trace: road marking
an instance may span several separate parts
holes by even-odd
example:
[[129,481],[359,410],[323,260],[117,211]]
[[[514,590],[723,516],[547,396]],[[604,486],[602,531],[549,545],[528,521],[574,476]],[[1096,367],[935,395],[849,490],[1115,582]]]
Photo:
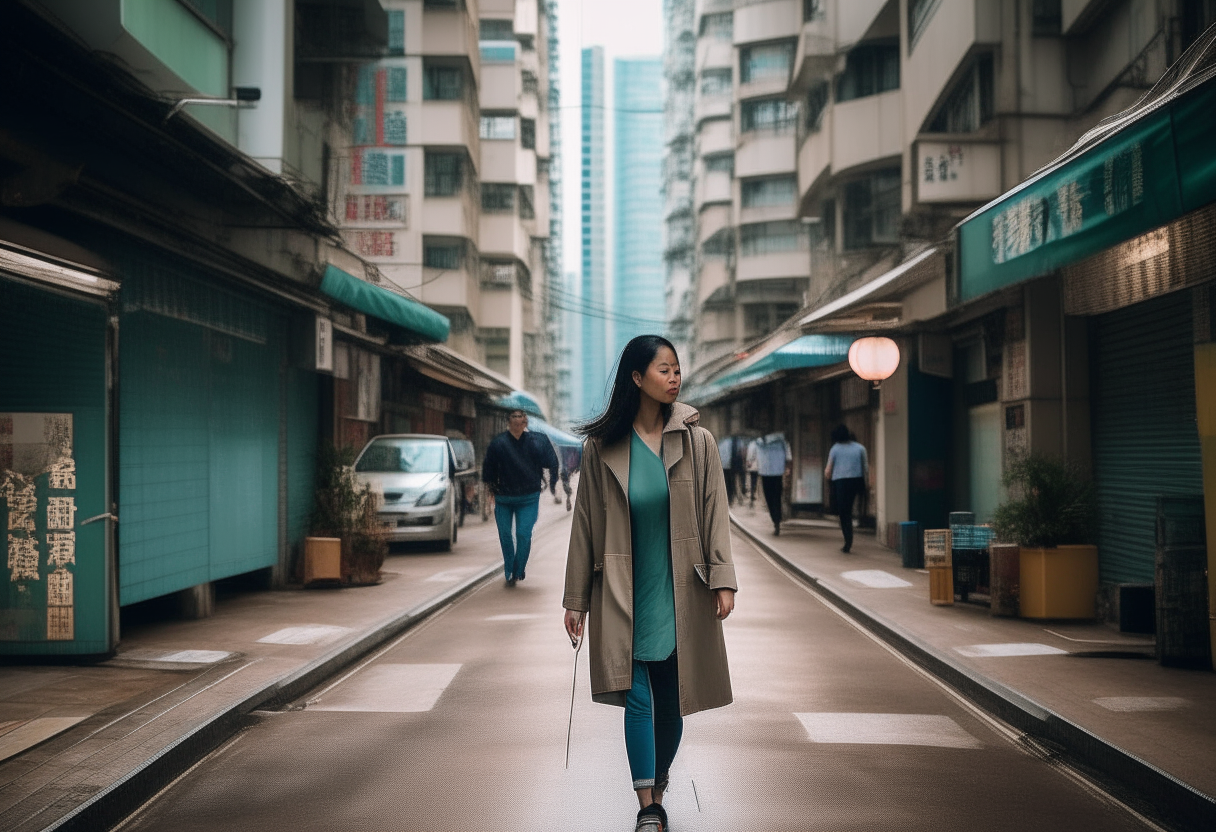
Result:
[[352,632],[350,628],[332,625],[305,625],[285,628],[257,640],[260,643],[298,645],[319,644],[334,640],[347,633]]
[[841,577],[853,583],[872,588],[898,588],[914,586],[913,584],[883,570],[859,570],[842,573]]
[[342,686],[325,695],[324,699],[308,706],[308,710],[355,712],[406,713],[430,711],[461,668],[461,664],[379,664],[350,679]]
[[484,621],[507,621],[530,620],[549,617],[541,614],[526,614],[518,613],[516,614],[504,614],[487,617]]
[[460,580],[476,569],[474,568],[458,568],[444,571],[433,575],[424,580],[428,582],[450,582]]
[[1036,643],[1004,643],[1002,644],[980,644],[954,648],[958,653],[970,657],[1005,657],[1039,655],[1067,655],[1068,651],[1047,645]]
[[147,649],[136,649],[124,652],[115,655],[115,660],[122,662],[151,662],[189,664],[215,664],[237,655],[231,652],[207,650],[193,650],[163,651]]
[[806,730],[811,741],[817,743],[907,745],[970,749],[982,748],[983,744],[969,734],[951,718],[943,715],[867,713],[796,713]]
[[0,761],[16,755],[57,735],[87,718],[83,716],[73,716],[71,717],[43,717],[21,722],[11,728],[0,737]]
[[1111,711],[1122,712],[1166,711],[1180,709],[1191,704],[1188,700],[1178,697],[1101,697],[1093,700],[1094,703]]

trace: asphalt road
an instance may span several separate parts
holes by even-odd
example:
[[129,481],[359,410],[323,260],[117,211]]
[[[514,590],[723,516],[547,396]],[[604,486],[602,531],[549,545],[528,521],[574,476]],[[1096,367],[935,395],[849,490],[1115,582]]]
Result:
[[[587,657],[580,657],[569,770],[563,768],[573,658],[561,626],[561,587],[569,522],[556,520],[539,529],[527,579],[515,588],[489,583],[282,712],[258,712],[246,729],[161,793],[120,827],[125,830],[514,830],[527,829],[632,830],[636,808],[623,746],[621,710],[590,702]],[[735,555],[742,592],[726,629],[736,702],[730,707],[689,717],[666,803],[674,832],[697,830],[1044,830],[1112,832],[1147,828],[1126,812],[1018,744],[1015,738],[830,609],[735,536]]]

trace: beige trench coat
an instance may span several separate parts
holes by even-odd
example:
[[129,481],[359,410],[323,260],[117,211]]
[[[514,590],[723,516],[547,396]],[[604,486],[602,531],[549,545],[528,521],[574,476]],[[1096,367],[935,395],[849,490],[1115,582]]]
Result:
[[[699,415],[692,406],[676,402],[664,430],[662,454],[669,481],[670,530],[681,716],[726,705],[733,701],[721,622],[716,616],[715,588],[737,588],[729,541],[728,499],[717,445],[708,430],[697,426]],[[633,590],[630,515],[628,496],[630,443],[627,438],[601,450],[596,439],[585,442],[568,555],[563,606],[569,610],[589,612],[588,639],[593,700],[622,707],[632,683]],[[703,510],[699,529],[693,476],[703,476]],[[692,470],[689,426],[696,433],[698,473]],[[697,575],[696,565],[707,566],[708,587]]]

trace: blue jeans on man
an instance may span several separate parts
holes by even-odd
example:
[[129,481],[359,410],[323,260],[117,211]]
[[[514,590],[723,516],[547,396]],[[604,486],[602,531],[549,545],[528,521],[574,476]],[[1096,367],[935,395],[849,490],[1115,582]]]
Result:
[[[533,528],[538,518],[540,492],[517,496],[501,495],[495,496],[495,515],[504,561],[504,574],[508,582],[524,579],[526,566],[530,551]],[[514,521],[514,534],[511,528]]]

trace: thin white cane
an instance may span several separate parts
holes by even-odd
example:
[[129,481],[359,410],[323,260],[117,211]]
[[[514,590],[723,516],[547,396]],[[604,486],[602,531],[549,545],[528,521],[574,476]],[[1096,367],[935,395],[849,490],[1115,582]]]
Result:
[[570,743],[571,739],[573,714],[577,676],[578,657],[583,639],[584,638],[580,635],[577,641],[571,643],[575,650],[570,711],[565,758],[565,767],[568,771]]

